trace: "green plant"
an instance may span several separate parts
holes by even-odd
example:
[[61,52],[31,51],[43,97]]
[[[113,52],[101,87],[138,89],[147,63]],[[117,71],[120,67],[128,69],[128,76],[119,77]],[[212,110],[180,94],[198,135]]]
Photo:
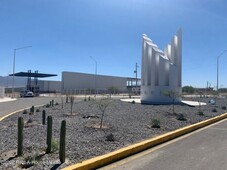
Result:
[[217,112],[217,110],[218,109],[214,108],[213,107],[212,112]]
[[66,95],[66,102],[67,104],[69,100],[69,96],[67,95]]
[[176,115],[175,110],[175,102],[178,97],[180,97],[180,95],[177,91],[171,90],[169,91],[163,91],[162,94],[172,99],[172,110],[174,115]]
[[26,109],[25,111],[24,109],[23,114],[27,114],[28,113]]
[[71,108],[70,106],[71,110],[71,116],[73,112],[74,97],[75,96],[70,96],[70,104]]
[[50,101],[49,105],[51,108],[52,104],[52,101]]
[[21,168],[25,168],[26,169],[36,164],[37,164],[40,159],[38,153],[36,153],[32,155],[28,155],[23,158],[23,161],[20,166]]
[[35,109],[33,105],[30,109],[30,113],[33,114]]
[[225,110],[226,110],[226,106],[222,106],[222,109]]
[[182,88],[182,92],[189,93],[191,94],[195,92],[195,91],[194,87],[190,86],[185,86]]
[[135,101],[134,100],[130,103],[135,104]]
[[46,121],[46,111],[44,109],[42,112],[42,125],[45,125]]
[[198,115],[203,116],[204,115],[203,111],[199,111],[198,114]]
[[160,128],[160,121],[157,119],[152,119],[151,122],[152,125],[150,126],[153,128]]
[[23,155],[23,134],[24,122],[22,117],[19,117],[18,120],[18,142],[17,155],[19,156]]
[[50,106],[54,107],[54,100],[53,99],[51,103],[53,104]]
[[187,120],[183,114],[179,114],[178,116],[177,114],[177,120],[182,121],[186,121]]
[[65,150],[66,140],[65,142],[66,138],[66,122],[64,119],[61,123],[60,138],[60,145],[59,154],[60,162],[63,163],[65,162]]
[[51,106],[48,104],[46,104],[46,108],[49,108]]
[[52,141],[51,143],[52,139],[52,116],[48,116],[47,119],[47,146],[46,153],[51,153],[51,145]]
[[51,152],[56,152],[58,150],[58,146],[59,144],[57,140],[53,139],[52,138],[51,145]]
[[94,100],[96,104],[101,112],[101,116],[100,129],[102,128],[104,115],[106,110],[109,105],[111,101],[112,100],[110,100],[106,98],[100,98],[102,99],[98,99]]
[[55,106],[59,105],[58,101],[57,103],[56,101]]
[[115,138],[113,134],[111,133],[106,136],[106,141],[110,141],[111,142],[115,141]]
[[36,109],[36,112],[40,112],[40,110],[38,109]]
[[118,93],[119,89],[117,87],[113,86],[109,87],[108,86],[108,91],[110,94],[114,94]]

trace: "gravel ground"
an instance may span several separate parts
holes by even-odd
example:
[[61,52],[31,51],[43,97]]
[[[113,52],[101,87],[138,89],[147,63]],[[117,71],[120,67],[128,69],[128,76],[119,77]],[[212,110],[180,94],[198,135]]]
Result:
[[[39,108],[40,112],[36,112],[32,115],[20,113],[11,116],[0,122],[0,169],[20,169],[20,164],[29,156],[34,158],[38,156],[39,160],[35,161],[36,164],[27,169],[59,169],[78,162],[113,151],[126,146],[179,128],[188,125],[225,113],[226,111],[222,109],[222,106],[227,106],[227,99],[218,99],[216,107],[212,105],[200,106],[204,114],[203,116],[198,115],[198,107],[191,107],[184,105],[179,105],[175,106],[175,111],[178,115],[183,114],[187,119],[187,121],[180,121],[176,119],[176,115],[172,114],[172,105],[145,105],[128,103],[117,100],[112,100],[110,104],[107,108],[104,117],[103,128],[99,129],[101,113],[96,104],[90,101],[85,102],[85,101],[76,102],[73,107],[73,115],[70,115],[70,103],[64,104],[64,109],[62,109],[60,104],[52,108],[47,108],[43,107]],[[46,140],[46,125],[41,125],[42,121],[42,110],[45,109],[49,117],[50,114],[53,118],[53,138],[56,144],[59,144],[59,134],[61,121],[66,120],[67,127],[66,134],[66,161],[64,164],[60,164],[58,157],[58,150],[50,154],[45,154]],[[12,157],[15,155],[17,147],[17,120],[19,116],[23,117],[25,122],[24,135],[24,157]],[[151,128],[151,119],[159,119],[161,128]],[[109,134],[113,134],[115,141],[107,141],[106,138]],[[203,98],[200,100],[207,103],[211,98]],[[215,107],[218,112],[211,112]],[[33,123],[26,123],[30,118]]]

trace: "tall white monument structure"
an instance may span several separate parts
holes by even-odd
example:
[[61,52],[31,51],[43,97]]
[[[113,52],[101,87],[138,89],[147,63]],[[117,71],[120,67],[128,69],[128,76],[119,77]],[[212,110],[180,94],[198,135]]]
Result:
[[[164,50],[165,51],[161,51],[158,47],[147,35],[143,34],[142,51],[142,60],[141,81],[141,103],[148,104],[169,104],[173,102],[173,97],[175,102],[180,102],[181,98],[179,97],[181,93],[182,79],[182,33],[181,28],[177,33],[172,39],[171,44],[168,44]],[[169,93],[175,96],[168,96]]]

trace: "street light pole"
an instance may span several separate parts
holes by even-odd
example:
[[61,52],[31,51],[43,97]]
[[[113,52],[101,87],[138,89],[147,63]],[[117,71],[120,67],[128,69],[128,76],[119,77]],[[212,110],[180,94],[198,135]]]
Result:
[[218,93],[219,81],[219,59],[227,50],[225,49],[221,54],[217,56],[217,91]]
[[138,87],[138,80],[137,75],[138,71],[137,68],[139,67],[137,62],[135,66],[135,71],[134,72],[136,75],[136,89],[135,87],[136,91],[136,95],[138,91],[137,85]]
[[12,95],[13,99],[15,96],[14,91],[15,77],[14,78],[15,70],[15,65],[16,51],[19,50],[26,48],[29,48],[33,46],[23,46],[25,47],[15,48],[14,51],[13,65],[13,76],[12,89]]
[[95,87],[95,97],[97,93],[96,81],[98,80],[96,80],[97,78],[97,62],[91,55],[90,57],[95,63],[95,85],[94,83]]

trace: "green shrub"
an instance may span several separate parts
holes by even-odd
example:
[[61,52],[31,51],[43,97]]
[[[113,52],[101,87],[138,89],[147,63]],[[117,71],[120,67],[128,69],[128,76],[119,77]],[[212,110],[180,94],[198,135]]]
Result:
[[135,101],[134,100],[130,103],[135,104]]
[[26,169],[36,164],[37,164],[40,159],[37,153],[36,153],[32,155],[28,155],[23,158],[23,161],[20,166],[21,168],[25,168]]
[[156,119],[152,119],[151,123],[151,127],[154,128],[160,128],[160,121]]
[[55,106],[59,105],[58,101],[57,103],[56,101]]
[[30,109],[30,113],[34,113],[35,108],[34,107],[33,105]]
[[24,109],[23,114],[27,114],[28,113],[26,109],[25,111]]
[[217,110],[218,109],[214,108],[213,107],[212,112],[217,112]]
[[49,108],[50,106],[50,104],[46,104],[46,108]]
[[226,110],[226,106],[222,106],[222,109],[225,110]]
[[203,111],[199,111],[198,114],[198,115],[203,116],[204,115]]
[[178,116],[177,114],[177,120],[182,121],[186,121],[187,120],[183,114],[179,114]]
[[113,134],[111,133],[106,136],[106,141],[110,141],[111,142],[115,141],[115,138]]
[[40,110],[38,109],[36,109],[36,112],[40,112]]
[[51,152],[55,152],[58,151],[59,145],[58,141],[54,139],[52,139],[51,144]]

